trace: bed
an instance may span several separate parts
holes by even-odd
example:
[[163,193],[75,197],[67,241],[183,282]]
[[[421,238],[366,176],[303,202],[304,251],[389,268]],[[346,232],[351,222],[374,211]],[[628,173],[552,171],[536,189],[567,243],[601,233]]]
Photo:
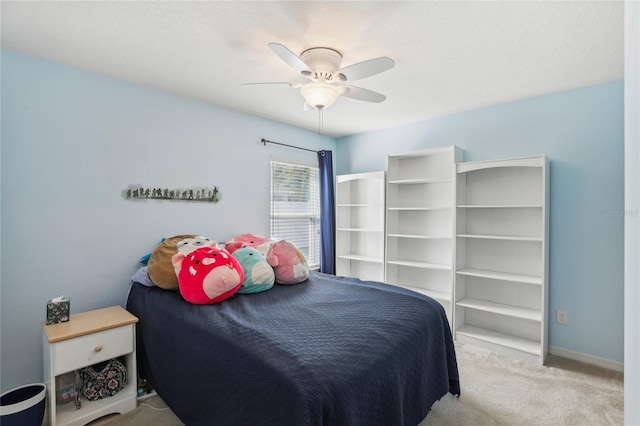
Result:
[[138,368],[141,376],[146,379],[181,420],[188,425],[355,425],[416,425],[423,420],[434,403],[449,392],[455,395],[460,393],[457,364],[449,325],[442,306],[431,298],[396,286],[312,272],[307,282],[293,285],[278,285],[265,292],[235,296],[221,303],[212,305],[195,305],[184,301],[178,292],[132,282],[126,308],[139,318],[137,337]]

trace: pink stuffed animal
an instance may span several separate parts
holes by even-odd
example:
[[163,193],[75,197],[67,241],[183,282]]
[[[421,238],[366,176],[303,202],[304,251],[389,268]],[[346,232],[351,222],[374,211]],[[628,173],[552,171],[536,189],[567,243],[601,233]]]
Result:
[[274,268],[276,284],[293,284],[302,282],[308,279],[309,275],[309,267],[303,254],[291,243],[285,240],[281,240],[270,245],[266,256],[268,263]]
[[243,269],[237,260],[226,251],[213,247],[201,247],[187,254],[178,252],[171,258],[178,280],[180,293],[186,301],[196,304],[210,304],[220,302],[232,296],[240,287],[244,279]]
[[[260,235],[252,234],[243,234],[233,238],[225,244],[225,249],[231,253],[240,248],[245,247],[250,247],[255,248],[262,252],[266,255],[266,253],[268,246],[273,241],[268,238]],[[263,250],[262,247],[267,247]]]

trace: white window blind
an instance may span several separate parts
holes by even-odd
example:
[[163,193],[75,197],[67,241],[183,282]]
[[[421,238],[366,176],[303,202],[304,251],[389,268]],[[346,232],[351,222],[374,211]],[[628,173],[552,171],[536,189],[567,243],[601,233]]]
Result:
[[271,160],[271,215],[270,228],[271,238],[276,241],[284,239],[294,244],[304,255],[311,269],[317,269],[319,265],[320,233],[319,167]]

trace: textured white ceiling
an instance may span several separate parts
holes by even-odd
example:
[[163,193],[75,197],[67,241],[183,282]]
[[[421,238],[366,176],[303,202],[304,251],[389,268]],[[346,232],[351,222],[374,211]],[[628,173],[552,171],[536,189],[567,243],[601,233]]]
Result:
[[362,2],[334,1],[275,2],[269,1],[1,1],[1,46],[76,67],[183,96],[310,129],[318,130],[318,112],[302,110],[303,100],[298,90],[282,86],[240,86],[245,82],[290,81],[297,75],[267,47],[268,42],[282,43],[298,54],[309,47],[331,47],[343,53],[343,66],[380,56],[389,56],[397,62],[393,70],[359,81],[355,85],[388,95],[385,103],[373,104],[341,97],[324,112],[324,134],[340,136],[393,126],[520,99],[623,78],[623,27],[624,1],[585,2],[455,1],[368,1]]

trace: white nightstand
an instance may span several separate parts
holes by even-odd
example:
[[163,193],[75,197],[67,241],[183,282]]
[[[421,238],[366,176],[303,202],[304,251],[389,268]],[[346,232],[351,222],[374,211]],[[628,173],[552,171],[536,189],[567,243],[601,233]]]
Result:
[[[44,379],[47,386],[47,406],[48,426],[65,425],[83,425],[105,415],[113,413],[125,413],[137,407],[137,376],[135,346],[135,324],[139,319],[118,305],[108,308],[100,309],[71,315],[68,322],[46,325],[42,323],[44,334],[43,346],[44,356]],[[77,410],[73,402],[61,405],[56,404],[56,376],[114,358],[123,357],[127,370],[128,382],[125,388],[113,396],[96,401],[90,401],[81,397],[82,406]]]

